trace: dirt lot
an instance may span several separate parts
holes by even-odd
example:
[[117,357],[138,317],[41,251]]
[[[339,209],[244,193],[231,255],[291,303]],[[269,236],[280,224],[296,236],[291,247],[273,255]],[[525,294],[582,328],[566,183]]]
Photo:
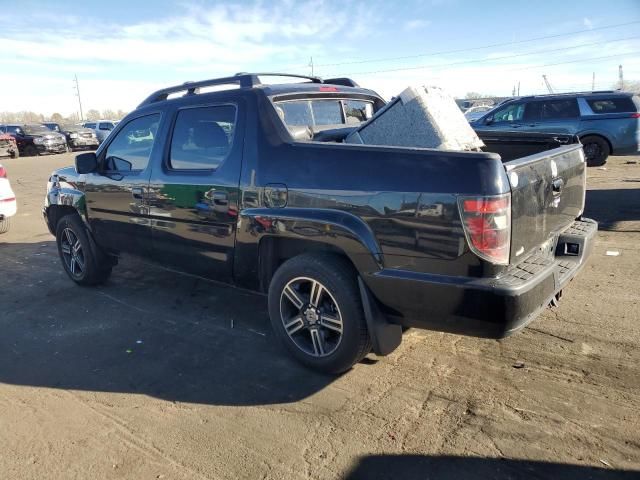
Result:
[[340,378],[320,376],[297,366],[275,343],[268,324],[265,299],[128,259],[122,262],[106,286],[94,289],[77,287],[63,274],[53,241],[42,220],[40,211],[47,177],[53,169],[72,163],[71,154],[4,161],[20,203],[11,231],[0,239],[0,478],[254,479],[499,478],[640,478],[640,462],[640,157],[611,158],[606,170],[589,168],[587,214],[602,223],[592,261],[566,291],[559,309],[550,310],[521,333],[500,342],[421,331],[408,331],[401,347],[388,358],[371,357]]

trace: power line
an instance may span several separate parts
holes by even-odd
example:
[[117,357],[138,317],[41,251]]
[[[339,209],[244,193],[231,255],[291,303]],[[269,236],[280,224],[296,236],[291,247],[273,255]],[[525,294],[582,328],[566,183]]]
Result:
[[570,47],[540,50],[505,56],[489,58],[462,61],[443,64],[436,64],[397,68],[370,71],[360,72],[355,72],[335,74],[331,75],[358,75],[384,73],[400,71],[408,71],[429,68],[434,68],[438,69],[443,67],[447,67],[475,63],[490,62],[521,57],[531,55],[550,53],[584,47],[597,45],[601,45],[640,38],[640,36],[634,36],[616,39],[605,42],[595,42],[584,44],[575,45]]
[[328,67],[379,62],[417,58],[429,56],[466,52],[497,47],[515,45],[535,41],[562,37],[602,30],[632,25],[640,23],[640,19],[635,21],[599,27],[558,34],[537,37],[516,41],[491,44],[475,47],[460,49],[426,53],[404,56],[379,58],[341,62],[337,63],[323,64],[316,64],[315,67]]

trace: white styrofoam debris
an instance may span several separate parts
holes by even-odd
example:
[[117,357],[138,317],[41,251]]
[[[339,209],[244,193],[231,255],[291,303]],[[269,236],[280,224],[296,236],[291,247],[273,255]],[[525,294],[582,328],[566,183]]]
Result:
[[432,148],[447,150],[476,150],[484,145],[470,125],[451,96],[438,87],[422,87],[408,87],[375,115],[347,137],[346,143]]

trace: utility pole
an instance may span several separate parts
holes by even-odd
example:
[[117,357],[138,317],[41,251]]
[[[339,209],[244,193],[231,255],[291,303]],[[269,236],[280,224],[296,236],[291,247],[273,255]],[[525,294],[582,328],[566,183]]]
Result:
[[550,94],[553,94],[554,92],[552,87],[545,74],[542,75],[542,76],[547,89]]
[[308,65],[310,67],[311,71],[311,76],[314,76],[314,68],[313,57],[310,57],[310,61]]
[[76,95],[78,98],[80,113],[80,122],[84,121],[83,120],[83,115],[81,99],[78,80],[77,75],[74,75],[74,79],[75,85]]
[[623,65],[619,65],[619,90],[624,90],[623,69]]
[[519,98],[520,94],[520,81],[518,81],[517,88],[517,95]]
[[593,72],[592,75],[592,86],[591,90],[592,92],[595,91],[595,72]]

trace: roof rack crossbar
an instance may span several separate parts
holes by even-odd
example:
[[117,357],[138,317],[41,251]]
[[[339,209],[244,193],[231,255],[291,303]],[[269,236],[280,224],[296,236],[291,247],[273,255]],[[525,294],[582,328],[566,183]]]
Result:
[[240,88],[253,88],[254,86],[261,85],[260,76],[270,76],[289,77],[309,80],[313,83],[323,83],[322,79],[318,77],[284,73],[248,73],[242,72],[230,77],[225,77],[194,82],[186,82],[180,85],[164,88],[153,93],[142,102],[139,106],[140,107],[153,103],[166,100],[168,96],[174,93],[185,91],[185,95],[193,95],[199,93],[199,88],[220,85],[239,85]]

